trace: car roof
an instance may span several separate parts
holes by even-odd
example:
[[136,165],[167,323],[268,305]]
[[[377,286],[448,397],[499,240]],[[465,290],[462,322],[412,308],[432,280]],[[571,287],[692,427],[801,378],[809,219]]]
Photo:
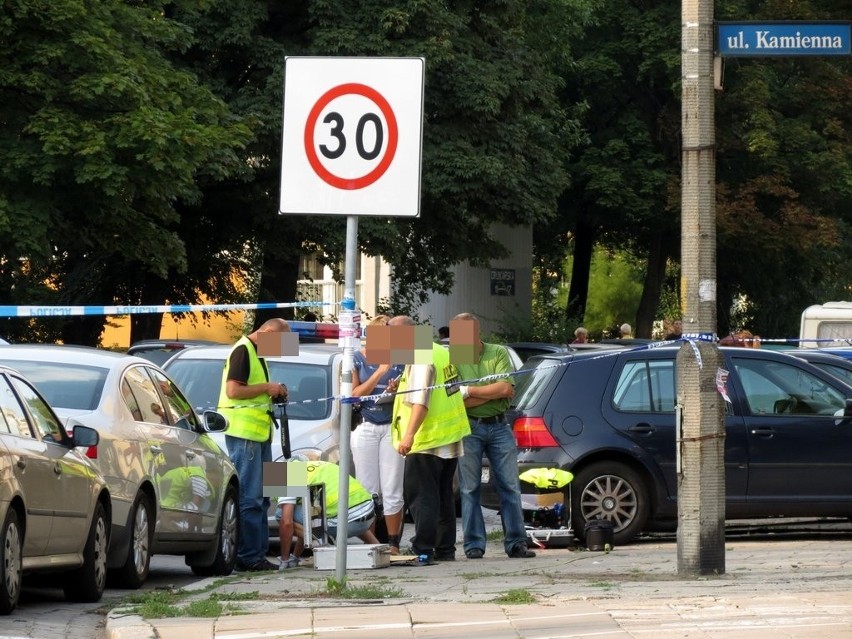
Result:
[[[295,356],[284,355],[280,356],[267,356],[263,359],[277,361],[285,361],[315,364],[328,364],[338,355],[342,357],[342,350],[335,344],[308,343],[299,345],[299,354]],[[163,365],[166,369],[175,362],[196,359],[225,361],[233,345],[216,345],[214,346],[199,346],[178,351]]]
[[25,359],[33,361],[68,361],[83,365],[89,365],[105,367],[111,367],[121,361],[151,364],[148,360],[123,353],[87,346],[51,344],[15,344],[4,347],[0,354],[0,359]]

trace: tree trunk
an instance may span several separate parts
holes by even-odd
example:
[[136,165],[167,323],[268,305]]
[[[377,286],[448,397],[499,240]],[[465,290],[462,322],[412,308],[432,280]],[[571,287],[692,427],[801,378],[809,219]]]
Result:
[[[299,275],[299,256],[267,250],[264,250],[263,266],[257,303],[280,302],[296,302],[297,282]],[[294,318],[294,308],[285,308],[283,309],[266,309],[258,310],[255,314],[254,330],[269,319],[279,317],[290,320]]]
[[636,329],[635,336],[642,338],[652,338],[653,324],[660,301],[662,286],[665,280],[667,260],[668,256],[662,236],[658,234],[652,239],[649,249],[642,294],[635,322]]
[[566,310],[566,319],[583,321],[588,297],[588,291],[591,267],[591,262],[595,237],[595,228],[581,218],[577,225],[574,237],[574,249],[572,271]]

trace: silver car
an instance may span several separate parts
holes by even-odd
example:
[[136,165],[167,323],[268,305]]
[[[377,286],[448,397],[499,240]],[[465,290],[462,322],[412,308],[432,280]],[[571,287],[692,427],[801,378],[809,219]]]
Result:
[[[316,401],[339,396],[342,364],[342,351],[333,344],[300,344],[298,356],[265,357],[271,381],[283,383],[288,387],[289,403],[286,407],[291,453],[305,459],[339,462],[340,424],[340,401]],[[164,369],[186,393],[196,410],[217,409],[223,369],[232,346],[196,346],[178,352],[164,364]],[[283,429],[278,429],[271,444],[273,461],[285,461],[282,439]],[[277,536],[278,524],[274,517],[276,502],[272,500],[268,520],[271,535]],[[216,434],[222,451],[226,451],[224,434]]]
[[221,414],[210,412],[201,420],[175,384],[159,367],[144,359],[93,348],[50,345],[10,345],[0,350],[0,359],[25,373],[52,405],[59,416],[97,429],[101,442],[87,452],[107,480],[113,502],[112,537],[108,562],[110,582],[119,587],[139,588],[147,577],[151,554],[181,554],[196,575],[222,575],[231,573],[235,562],[238,515],[238,479],[233,465],[207,432],[226,429],[228,423]]
[[[340,410],[339,401],[315,401],[339,396],[342,351],[333,344],[300,344],[298,356],[265,357],[271,381],[283,383],[288,387],[289,404],[285,407],[289,425],[291,452],[307,459],[339,462],[339,430]],[[217,409],[223,369],[232,346],[224,346],[199,346],[179,351],[164,364],[164,369],[186,393],[196,410]],[[273,461],[284,461],[280,430],[273,439]],[[221,434],[217,439],[224,449],[224,438]]]
[[81,425],[73,426],[72,435],[67,434],[59,419],[33,386],[16,371],[0,365],[0,535],[0,614],[9,614],[18,604],[24,573],[44,572],[59,573],[60,583],[68,600],[94,602],[101,598],[106,582],[106,556],[109,539],[110,497],[104,478],[78,447],[97,446],[99,437],[96,431]]

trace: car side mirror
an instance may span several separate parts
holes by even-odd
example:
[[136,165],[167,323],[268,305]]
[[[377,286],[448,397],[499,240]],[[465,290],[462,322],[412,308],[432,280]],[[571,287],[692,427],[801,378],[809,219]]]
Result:
[[211,410],[205,410],[202,415],[203,425],[206,432],[225,432],[229,426],[227,418],[219,412]]
[[99,434],[95,429],[78,424],[73,426],[72,435],[72,447],[86,447],[97,446],[99,442]]

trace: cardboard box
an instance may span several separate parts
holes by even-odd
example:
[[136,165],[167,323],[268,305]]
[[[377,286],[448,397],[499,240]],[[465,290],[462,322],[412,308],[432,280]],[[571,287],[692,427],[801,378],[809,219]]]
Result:
[[[388,567],[390,563],[390,547],[386,544],[355,544],[347,546],[346,563],[347,569],[370,569]],[[337,548],[333,546],[313,548],[315,570],[334,570],[336,566],[336,560]]]
[[563,503],[564,495],[562,492],[553,492],[555,493],[533,494],[521,494],[521,499],[522,509],[527,510],[536,510],[540,508],[552,508],[554,505]]

